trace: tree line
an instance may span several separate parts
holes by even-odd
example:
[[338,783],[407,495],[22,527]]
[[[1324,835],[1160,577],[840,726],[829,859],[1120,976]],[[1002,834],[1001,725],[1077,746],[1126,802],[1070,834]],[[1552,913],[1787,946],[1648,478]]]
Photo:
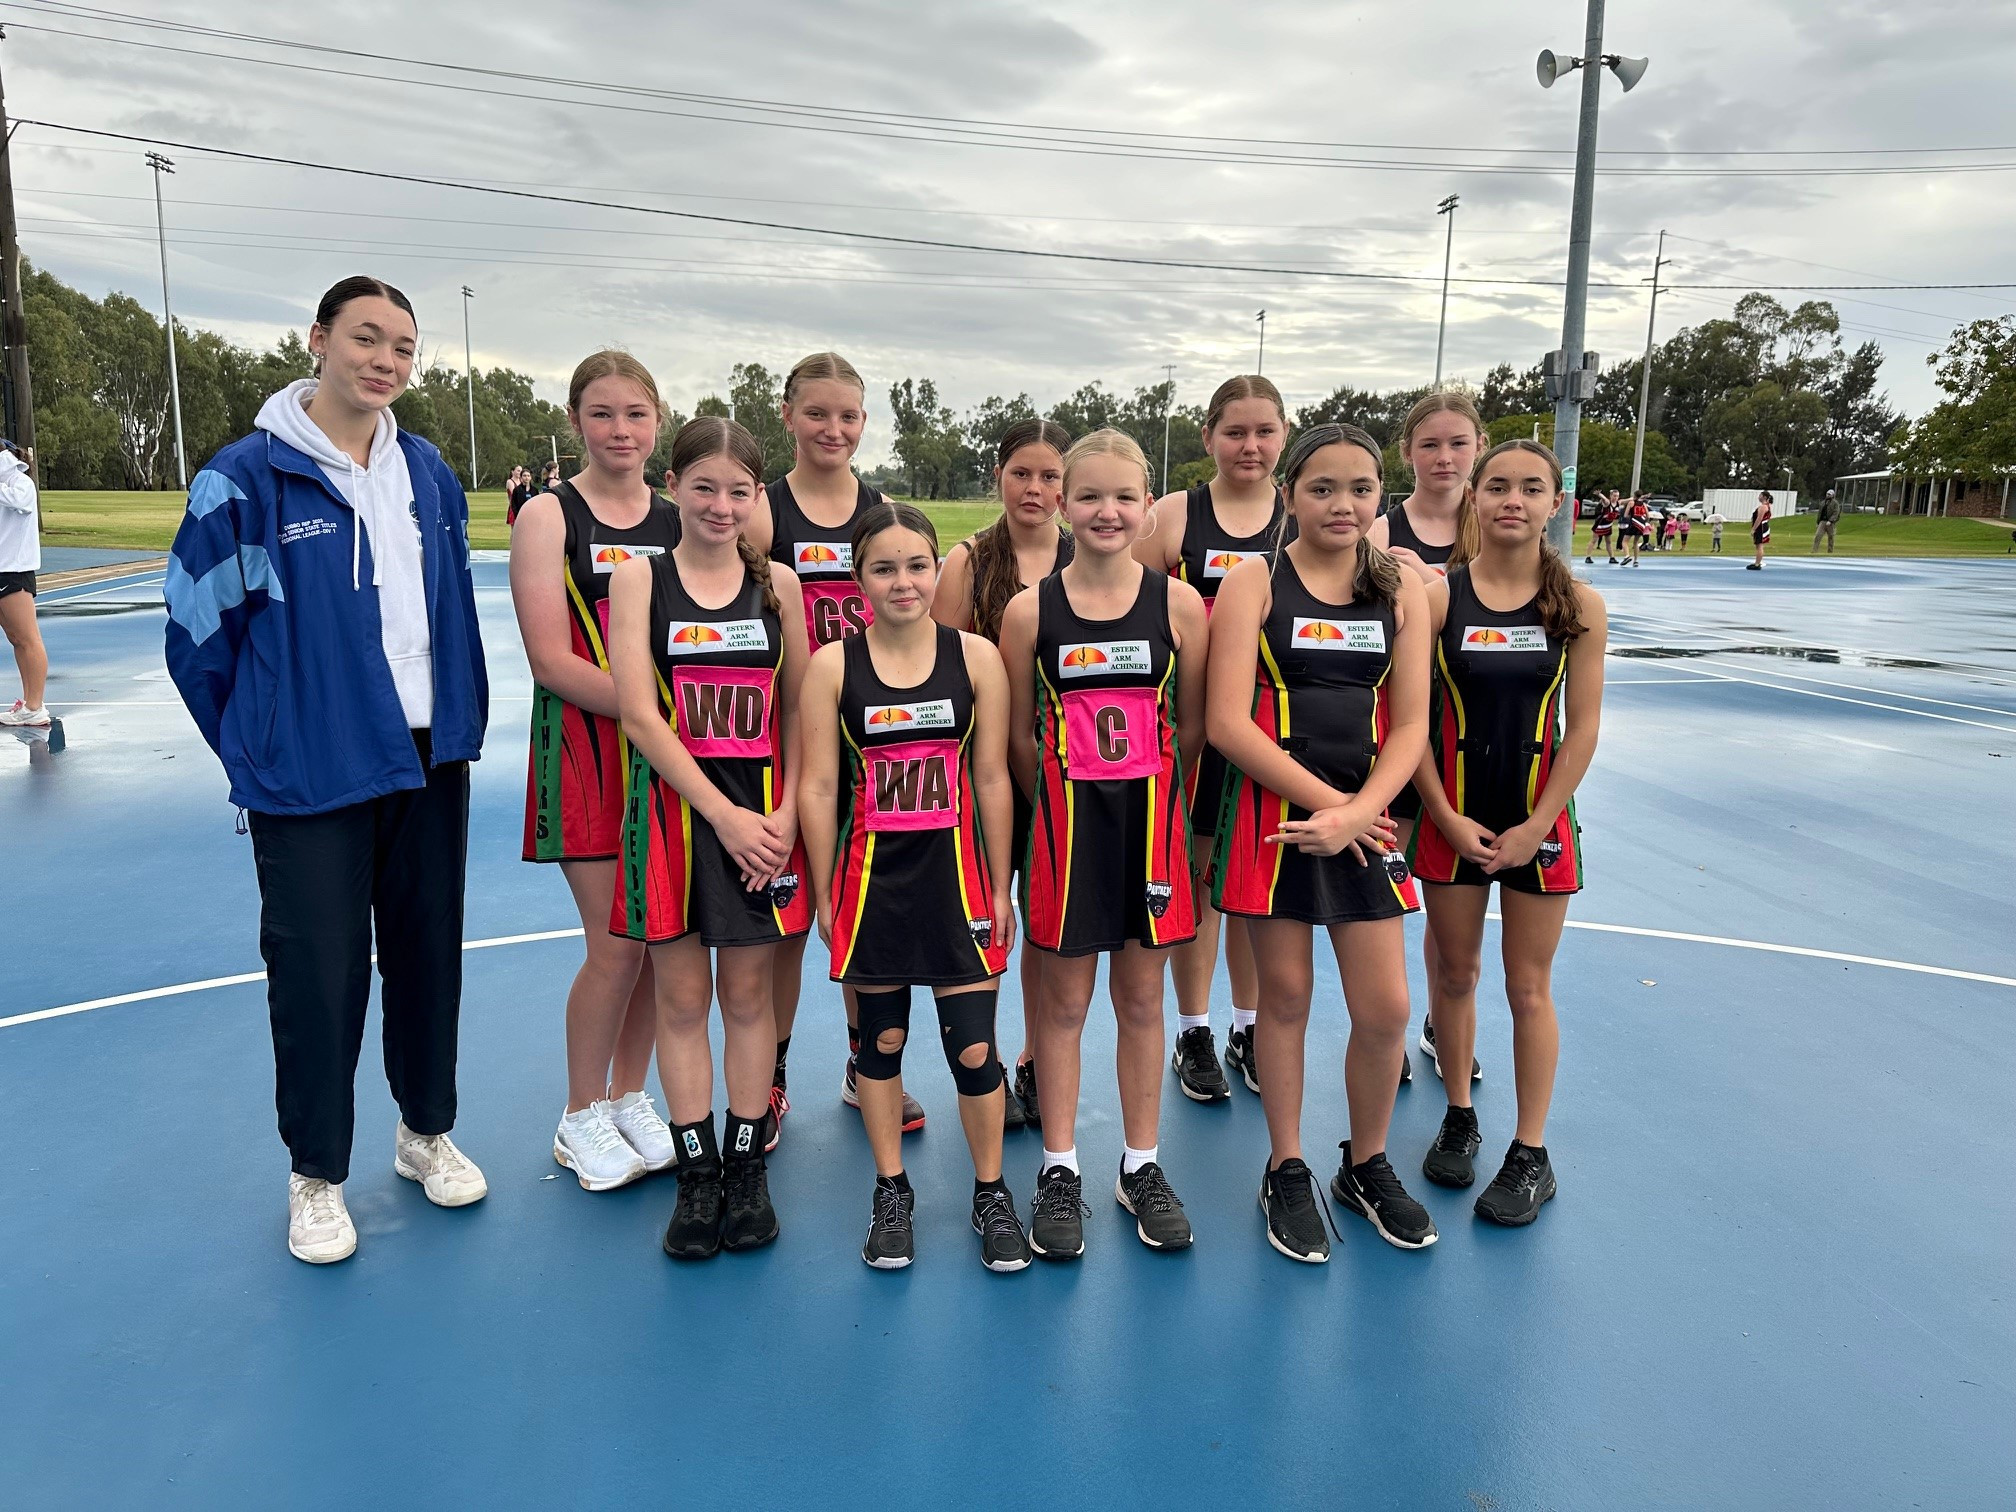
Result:
[[[2016,316],[1965,326],[1933,361],[1948,399],[1908,428],[1878,386],[1881,353],[1874,341],[1844,349],[1833,305],[1816,299],[1791,308],[1756,292],[1740,299],[1731,315],[1685,328],[1655,348],[1641,486],[1678,496],[1713,486],[1779,486],[1788,466],[1801,493],[1824,487],[1837,475],[1885,466],[1894,447],[1926,472],[1928,462],[1995,470],[2016,466]],[[118,291],[98,300],[23,262],[24,304],[33,369],[40,465],[47,488],[172,488],[176,476],[163,325],[144,304]],[[951,499],[989,492],[997,441],[1015,420],[1043,414],[1077,435],[1108,425],[1132,435],[1160,472],[1166,432],[1169,488],[1189,487],[1210,477],[1201,403],[1177,404],[1168,382],[1119,392],[1096,380],[1045,406],[1025,392],[990,396],[959,415],[928,377],[903,377],[885,390],[894,436],[891,458],[866,472],[877,485],[918,498]],[[302,336],[292,331],[263,353],[178,322],[176,347],[186,445],[192,469],[231,439],[247,433],[267,396],[312,369]],[[530,375],[496,366],[476,373],[477,450],[486,486],[496,486],[510,467],[573,451],[563,407],[535,395]],[[1583,413],[1579,475],[1585,491],[1629,486],[1642,363],[1638,357],[1607,367]],[[434,442],[461,476],[469,473],[467,401],[463,375],[422,350],[411,388],[393,408],[400,424]],[[1297,426],[1344,419],[1363,426],[1385,445],[1388,488],[1411,486],[1396,449],[1401,420],[1427,386],[1376,390],[1344,384],[1289,416]],[[734,416],[757,436],[772,476],[791,466],[790,441],[778,416],[782,374],[749,362],[733,368],[726,393],[701,398],[695,413]],[[1493,439],[1553,432],[1538,368],[1501,363],[1470,389]],[[651,467],[663,469],[676,414]]]

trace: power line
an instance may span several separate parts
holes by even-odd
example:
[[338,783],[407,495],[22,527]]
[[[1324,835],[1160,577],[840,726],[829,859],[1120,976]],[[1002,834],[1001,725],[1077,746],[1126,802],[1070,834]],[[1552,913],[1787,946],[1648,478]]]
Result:
[[[527,200],[771,230],[782,230],[854,241],[947,249],[1051,260],[1213,272],[1257,273],[1288,277],[1415,284],[1440,282],[1433,276],[1350,270],[1210,262],[1040,248],[999,246],[736,217],[657,206],[643,206],[551,193],[481,185],[462,181],[243,151],[21,117],[16,124],[103,138],[206,153],[223,158]],[[1792,291],[1942,289],[2016,289],[2016,283],[1971,283],[1874,285],[1716,284],[1671,285],[1676,288],[1787,292]],[[1450,282],[1476,286],[1561,288],[1559,280],[1458,277]],[[1590,283],[1591,288],[1636,289],[1636,282]]]
[[[811,118],[785,121],[543,94],[540,102],[669,118],[940,145],[978,146],[1064,155],[1207,164],[1556,177],[1571,171],[1566,164],[1471,163],[1415,159],[1343,158],[1297,153],[1240,153],[1217,147],[1158,149],[1092,137],[1042,136],[1039,131],[1095,130],[1078,128],[997,131],[962,125],[936,127],[940,134],[865,112],[843,113],[830,108],[774,104],[549,78],[546,85],[696,102],[722,101],[725,108]],[[27,23],[10,23],[23,31],[200,58],[210,64],[229,61],[382,84],[389,83],[523,101],[521,91],[349,70],[71,31]],[[1988,163],[1730,168],[1619,166],[1598,170],[1607,175],[1643,177],[1825,177],[1944,173],[1980,173],[2016,170],[2016,160]],[[97,19],[273,46],[517,80],[517,76],[499,71],[380,55],[176,24],[133,20],[102,13]],[[1104,137],[1173,135],[1109,131]],[[1434,151],[1447,149],[1399,146],[1375,150]],[[897,130],[867,130],[870,124],[897,126]],[[1457,150],[1490,152],[1507,149],[1471,148]],[[1508,149],[1543,153],[1552,149]]]

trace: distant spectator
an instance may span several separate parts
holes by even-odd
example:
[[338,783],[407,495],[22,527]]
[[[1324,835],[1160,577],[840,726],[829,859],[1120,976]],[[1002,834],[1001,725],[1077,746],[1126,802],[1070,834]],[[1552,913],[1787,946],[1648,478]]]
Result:
[[23,697],[0,712],[0,727],[47,727],[53,722],[44,704],[48,661],[36,617],[37,574],[40,568],[38,501],[29,462],[10,440],[0,443],[0,523],[0,626],[11,644],[22,684]]
[[1679,540],[1679,549],[1684,553],[1687,547],[1691,530],[1691,517],[1684,511],[1677,511],[1677,517]]
[[1770,539],[1770,524],[1773,512],[1774,498],[1769,491],[1759,493],[1759,502],[1752,514],[1751,525],[1754,556],[1752,564],[1747,564],[1747,570],[1762,570],[1764,550]]
[[1709,512],[1704,521],[1711,527],[1711,554],[1718,554],[1722,553],[1723,528],[1727,518],[1721,513],[1719,506]]
[[1826,492],[1818,510],[1811,554],[1818,554],[1823,535],[1826,541],[1828,554],[1834,554],[1840,507],[1835,490],[1830,488]]
[[1677,510],[1664,510],[1663,539],[1662,549],[1672,550],[1681,533],[1681,517]]
[[521,465],[514,465],[507,481],[507,524],[515,524],[519,510],[532,491],[532,478],[528,470]]

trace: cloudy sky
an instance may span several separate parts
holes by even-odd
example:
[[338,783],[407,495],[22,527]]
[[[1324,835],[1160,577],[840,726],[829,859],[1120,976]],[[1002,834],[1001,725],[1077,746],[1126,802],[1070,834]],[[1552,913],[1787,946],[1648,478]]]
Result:
[[[1336,3],[1181,0],[820,0],[333,3],[310,7],[160,0],[144,11],[0,0],[7,108],[12,116],[337,165],[716,216],[963,243],[1234,265],[1415,275],[1416,283],[1084,263],[853,240],[255,164],[179,147],[166,189],[177,316],[261,346],[307,321],[318,291],[353,270],[380,273],[409,291],[430,349],[461,365],[460,285],[472,286],[475,360],[529,370],[551,398],[580,354],[609,343],[636,351],[683,410],[745,359],[776,368],[830,345],[862,367],[876,412],[891,378],[931,376],[954,407],[1023,390],[1045,403],[1094,378],[1126,392],[1173,366],[1186,401],[1255,363],[1255,310],[1268,310],[1265,370],[1299,404],[1344,383],[1380,388],[1428,381],[1434,363],[1445,194],[1458,193],[1457,278],[1559,281],[1565,258],[1577,81],[1542,92],[1532,73],[1537,49],[1579,52],[1584,7],[1575,0]],[[1606,78],[1593,277],[1632,287],[1592,292],[1588,345],[1617,360],[1641,347],[1654,234],[1666,228],[1674,284],[1959,283],[2016,278],[2016,171],[1934,172],[1931,164],[2016,164],[2016,7],[1922,1],[1623,0],[1610,6],[1607,48],[1653,60],[1628,98]],[[94,294],[121,288],[157,308],[160,294],[145,146],[24,124],[13,141],[26,255]],[[1924,359],[1960,321],[2016,308],[2016,291],[1778,295],[1837,298],[1849,341],[1880,341],[1891,394],[1913,413],[1935,397]],[[1501,359],[1526,366],[1559,340],[1559,288],[1479,283],[1453,289],[1445,372],[1476,379]],[[1679,289],[1660,303],[1660,336],[1728,309],[1741,289]],[[863,455],[887,454],[880,412]]]

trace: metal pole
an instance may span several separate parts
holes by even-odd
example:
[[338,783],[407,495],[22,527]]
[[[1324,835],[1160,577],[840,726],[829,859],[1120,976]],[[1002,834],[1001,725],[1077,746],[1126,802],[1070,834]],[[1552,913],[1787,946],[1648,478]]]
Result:
[[168,372],[175,431],[176,456],[180,486],[185,492],[189,484],[179,392],[179,377],[169,285],[168,263],[165,244],[165,227],[161,183],[162,174],[174,172],[173,161],[158,153],[151,152],[146,155],[148,164],[153,171],[157,214],[157,237],[159,244],[163,291],[164,319],[167,335]]
[[1663,253],[1663,228],[1659,234],[1654,268],[1646,344],[1641,377],[1641,389],[1638,410],[1630,491],[1635,495],[1639,491],[1647,416],[1660,271],[1664,264]]
[[551,449],[552,461],[557,469],[559,461],[557,449],[557,435],[553,435],[549,434],[549,445]]
[[1263,308],[1256,314],[1256,319],[1259,325],[1259,341],[1258,354],[1256,358],[1256,376],[1264,372],[1264,345],[1266,312]]
[[[20,255],[14,205],[10,146],[11,131],[6,122],[4,88],[0,88],[0,347],[4,347],[8,416],[12,437],[32,455],[35,451],[35,431],[28,348],[20,278]],[[33,476],[38,485],[41,477],[39,457],[34,464]],[[0,28],[0,41],[5,39],[4,28]]]
[[1580,102],[1562,342],[1564,371],[1562,397],[1556,402],[1554,450],[1565,474],[1571,503],[1557,512],[1548,527],[1548,542],[1565,557],[1572,551],[1573,513],[1581,404],[1573,385],[1573,375],[1580,370],[1585,338],[1587,291],[1593,211],[1595,160],[1602,74],[1604,0],[1588,0]]
[[1165,363],[1165,420],[1162,468],[1160,475],[1163,492],[1170,492],[1169,475],[1170,426],[1171,413],[1173,406],[1173,365]]
[[1445,240],[1445,261],[1435,367],[1434,388],[1440,389],[1442,375],[1449,285],[1453,247],[1454,212],[1459,202],[1459,195],[1451,194],[1440,203],[1437,212],[1438,216],[1446,215],[1448,219],[1447,234]]
[[467,377],[468,413],[471,454],[470,487],[473,492],[478,488],[478,480],[476,442],[476,429],[473,386],[474,380],[473,357],[471,353],[469,304],[473,296],[473,290],[465,284],[460,290],[464,301],[465,335],[465,370]]

